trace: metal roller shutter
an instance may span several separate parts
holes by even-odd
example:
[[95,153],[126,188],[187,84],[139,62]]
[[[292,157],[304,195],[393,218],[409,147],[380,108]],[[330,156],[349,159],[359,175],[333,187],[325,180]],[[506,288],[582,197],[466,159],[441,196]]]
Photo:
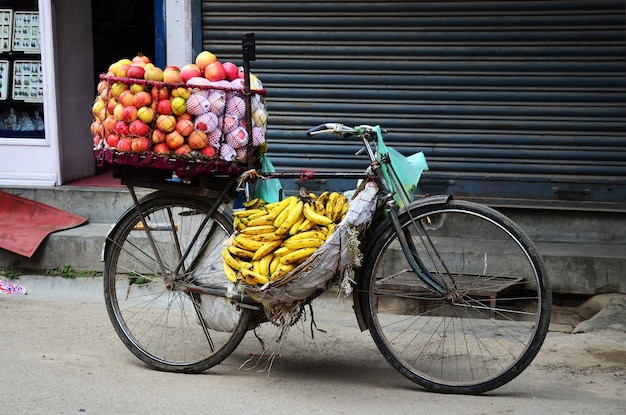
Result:
[[303,132],[320,122],[335,121],[351,124],[380,124],[389,131],[387,142],[407,155],[423,149],[431,167],[420,185],[421,192],[446,192],[496,205],[626,210],[626,53],[624,1],[441,1],[385,2],[373,1],[243,2],[202,1],[202,47],[216,53],[221,60],[241,61],[240,40],[243,33],[256,32],[258,60],[252,64],[268,90],[270,157],[279,169],[360,170],[364,160],[354,157],[358,143],[338,141],[329,137],[308,140]]

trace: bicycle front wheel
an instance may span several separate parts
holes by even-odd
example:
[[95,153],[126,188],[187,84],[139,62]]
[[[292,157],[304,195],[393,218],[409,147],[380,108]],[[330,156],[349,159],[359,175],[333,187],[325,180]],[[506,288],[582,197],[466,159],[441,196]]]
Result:
[[135,207],[120,219],[108,238],[105,254],[104,286],[105,300],[110,319],[118,335],[131,352],[141,360],[155,369],[177,372],[201,372],[219,363],[229,355],[241,341],[249,327],[252,319],[252,311],[245,309],[240,310],[223,296],[198,295],[198,291],[187,287],[208,286],[225,291],[227,282],[221,259],[222,242],[232,234],[232,224],[219,211],[209,216],[207,202],[194,197],[163,194],[155,197],[151,196],[140,202],[145,219],[145,225]]
[[360,286],[360,300],[366,322],[375,343],[391,365],[412,381],[432,391],[469,394],[482,393],[499,387],[512,380],[528,366],[536,355],[547,333],[551,310],[551,292],[542,259],[526,234],[507,217],[486,206],[464,201],[451,201],[445,204],[414,207],[400,216],[403,232],[413,244],[415,252],[431,275],[447,285],[448,291],[445,297],[430,290],[410,268],[391,225],[379,235],[367,254]]

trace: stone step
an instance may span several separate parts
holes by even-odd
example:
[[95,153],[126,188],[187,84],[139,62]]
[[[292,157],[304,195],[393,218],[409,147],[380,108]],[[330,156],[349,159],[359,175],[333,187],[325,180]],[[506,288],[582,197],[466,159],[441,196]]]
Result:
[[[523,227],[537,245],[544,258],[555,292],[583,294],[591,295],[600,292],[626,292],[626,279],[622,275],[626,265],[626,237],[623,231],[626,219],[624,214],[601,212],[573,212],[518,210],[510,210],[505,212]],[[1,190],[43,203],[89,218],[89,222],[83,226],[53,233],[47,237],[31,259],[0,249],[0,269],[13,265],[34,269],[52,269],[69,265],[76,269],[102,271],[101,253],[105,236],[121,213],[133,203],[127,189],[123,188],[61,186],[52,188],[38,188],[34,189],[12,188]],[[139,196],[149,193],[151,189],[138,189]]]
[[[601,292],[626,292],[626,278],[621,277],[626,266],[626,244],[599,244],[538,242],[537,246],[544,259],[554,292],[589,295]],[[112,227],[112,223],[89,223],[79,227],[53,233],[41,245],[31,259],[0,249],[0,268],[5,268],[10,265],[17,265],[24,268],[45,270],[59,268],[69,265],[75,269],[103,271],[102,248],[107,233]]]

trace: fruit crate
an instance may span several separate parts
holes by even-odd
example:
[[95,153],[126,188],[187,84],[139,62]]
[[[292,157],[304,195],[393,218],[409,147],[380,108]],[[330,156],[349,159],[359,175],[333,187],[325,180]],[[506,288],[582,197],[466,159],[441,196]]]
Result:
[[251,110],[246,112],[245,87],[243,78],[213,82],[200,78],[183,83],[170,83],[123,77],[101,75],[97,96],[92,109],[94,120],[91,126],[95,156],[100,162],[175,171],[180,178],[187,178],[203,173],[216,173],[237,174],[253,165],[266,149],[265,137],[267,121],[263,89],[251,90]]

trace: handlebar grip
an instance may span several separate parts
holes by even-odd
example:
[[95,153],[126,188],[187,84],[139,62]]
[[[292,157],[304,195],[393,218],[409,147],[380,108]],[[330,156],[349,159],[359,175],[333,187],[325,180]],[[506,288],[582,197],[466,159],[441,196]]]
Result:
[[334,123],[324,123],[312,128],[307,131],[307,136],[309,137],[313,135],[318,132],[331,131],[335,129],[338,124]]

